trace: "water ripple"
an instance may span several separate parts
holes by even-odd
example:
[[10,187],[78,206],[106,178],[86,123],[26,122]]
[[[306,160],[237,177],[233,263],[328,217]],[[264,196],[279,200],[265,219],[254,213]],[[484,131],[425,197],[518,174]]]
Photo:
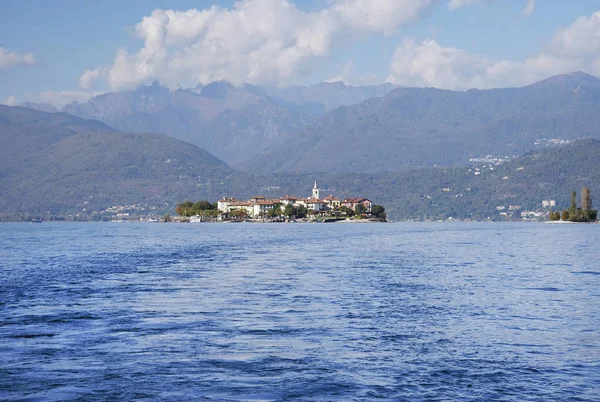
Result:
[[337,400],[341,401],[386,400],[519,400],[594,401],[600,386],[600,293],[600,277],[592,251],[600,238],[593,225],[400,224],[394,225],[259,225],[55,224],[33,225],[3,224],[0,239],[2,283],[0,290],[0,399],[36,401],[71,400]]

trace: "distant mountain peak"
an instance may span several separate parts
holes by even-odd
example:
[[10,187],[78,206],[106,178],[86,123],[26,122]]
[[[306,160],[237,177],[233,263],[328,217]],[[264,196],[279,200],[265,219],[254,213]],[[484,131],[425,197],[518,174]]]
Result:
[[556,86],[565,86],[573,87],[583,85],[589,86],[590,85],[596,86],[600,86],[600,78],[590,74],[580,71],[556,75],[537,82],[529,86],[533,87]]
[[581,78],[596,80],[600,80],[600,78],[597,77],[591,74],[581,71],[570,72],[572,73],[562,74],[566,76],[571,76]]
[[151,85],[142,86],[133,91],[133,93],[143,95],[154,95],[152,94],[161,95],[166,95],[171,91],[166,87],[161,86],[159,82],[157,81],[153,81]]
[[225,81],[215,81],[203,87],[200,93],[201,96],[212,99],[227,99],[236,89],[234,85],[229,82]]
[[312,86],[318,86],[320,85],[334,87],[345,87],[349,86],[347,85],[342,81],[338,81],[340,80],[336,81],[326,81],[322,83],[313,84]]
[[54,113],[59,112],[59,109],[47,103],[38,103],[26,101],[18,105],[18,106],[34,110],[36,110],[44,112]]

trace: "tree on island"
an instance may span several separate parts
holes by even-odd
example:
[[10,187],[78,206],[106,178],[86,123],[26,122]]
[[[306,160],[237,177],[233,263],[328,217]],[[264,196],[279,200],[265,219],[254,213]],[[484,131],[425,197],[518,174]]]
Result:
[[582,209],[584,211],[588,211],[592,209],[592,201],[589,189],[585,186],[582,189],[581,199]]
[[[286,213],[281,209],[282,204],[280,203],[275,203],[272,209],[270,209],[267,213],[267,217],[272,219],[280,216]],[[287,208],[288,204],[287,206],[286,204],[286,210]]]
[[371,213],[374,217],[382,219],[386,219],[386,214],[385,209],[383,206],[374,204],[372,207]]
[[366,207],[362,204],[357,204],[355,208],[355,211],[356,215],[364,215],[367,211]]
[[563,210],[561,214],[561,218],[560,219],[564,221],[568,221],[569,219],[569,214],[567,210]]
[[284,209],[284,215],[289,218],[291,218],[294,214],[294,208],[292,204],[287,204]]
[[183,216],[188,216],[189,212],[194,204],[192,201],[184,201],[184,202],[177,204],[176,208],[175,210],[178,215]]
[[205,200],[201,200],[193,204],[192,208],[190,209],[195,210],[209,210],[213,209],[213,205],[209,202]]
[[303,219],[308,213],[308,211],[306,207],[299,205],[301,206],[294,206],[290,204],[287,204],[284,210],[284,215],[290,219],[293,218]]
[[195,202],[189,201],[185,201],[181,203],[177,204],[175,210],[177,214],[183,217],[188,217],[198,215],[216,217],[218,213],[217,203],[211,203],[206,200],[202,200]]
[[354,215],[354,211],[350,208],[346,206],[341,206],[339,210],[340,210],[341,213],[347,215],[345,216],[351,217]]
[[301,219],[306,217],[308,213],[308,209],[304,206],[301,205],[296,208],[295,215],[297,218]]
[[585,186],[582,188],[581,199],[582,208],[578,208],[576,204],[576,193],[574,190],[571,195],[571,204],[569,210],[563,210],[561,216],[561,220],[573,222],[591,222],[597,220],[597,210],[592,210],[592,201],[589,189]]

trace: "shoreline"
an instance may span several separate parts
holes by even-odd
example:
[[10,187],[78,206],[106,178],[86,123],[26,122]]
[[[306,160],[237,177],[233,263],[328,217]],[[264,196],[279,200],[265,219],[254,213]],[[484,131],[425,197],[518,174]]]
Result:
[[581,222],[564,221],[560,220],[561,221],[546,221],[543,223],[550,224],[598,224],[599,222],[600,221]]
[[95,223],[171,223],[173,224],[190,223],[194,224],[199,223],[212,223],[216,224],[229,223],[277,224],[290,223],[310,224],[317,223],[343,223],[347,224],[384,223],[518,223],[557,224],[561,225],[566,224],[598,224],[600,221],[584,222],[558,221],[541,221],[527,220],[505,221],[479,220],[463,220],[455,219],[451,221],[431,220],[388,220],[366,219],[345,219],[328,221],[306,220],[300,220],[289,222],[274,222],[258,220],[238,221],[207,221],[201,222],[179,221],[164,222],[157,220],[85,220],[79,220],[53,219],[51,220],[38,220],[34,221],[26,220],[2,220],[0,223]]

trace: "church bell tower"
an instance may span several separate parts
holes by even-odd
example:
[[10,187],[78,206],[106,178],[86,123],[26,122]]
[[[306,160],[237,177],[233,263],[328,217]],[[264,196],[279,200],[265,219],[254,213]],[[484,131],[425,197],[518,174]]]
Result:
[[320,199],[320,190],[317,186],[317,182],[315,180],[314,186],[312,192],[312,197],[315,199]]

